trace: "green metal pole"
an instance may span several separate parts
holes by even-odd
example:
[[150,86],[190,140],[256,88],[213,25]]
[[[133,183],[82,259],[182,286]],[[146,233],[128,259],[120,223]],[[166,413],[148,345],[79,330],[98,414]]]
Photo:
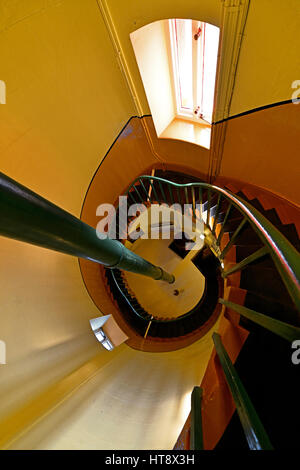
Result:
[[230,275],[240,270],[241,270],[249,264],[259,259],[269,253],[269,249],[266,245],[252,254],[245,258],[240,262],[234,265],[233,267],[222,273],[222,277],[225,278]]
[[264,428],[246,391],[222,343],[220,335],[216,333],[213,333],[212,338],[228,385],[231,391],[232,395],[250,450],[273,450],[272,445]]
[[191,399],[191,420],[190,443],[190,450],[203,450],[203,443],[202,420],[201,407],[202,395],[203,391],[201,387],[195,386],[192,392]]
[[220,303],[231,309],[248,319],[270,331],[285,339],[290,342],[292,342],[295,340],[300,339],[300,328],[281,321],[268,316],[243,306],[224,299],[219,299],[219,303]]
[[161,280],[170,283],[174,282],[174,276],[166,272],[162,268],[155,266],[126,248],[119,241],[107,238],[101,239],[97,236],[96,230],[62,209],[0,172],[0,235],[36,245],[99,263],[111,268],[117,268],[147,276],[156,280]]

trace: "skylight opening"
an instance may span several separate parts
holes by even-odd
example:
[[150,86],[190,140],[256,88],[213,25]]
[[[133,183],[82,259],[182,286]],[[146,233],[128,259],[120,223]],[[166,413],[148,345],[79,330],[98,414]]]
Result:
[[156,132],[158,138],[186,141],[200,146],[206,149],[210,148],[211,142],[214,107],[215,86],[219,41],[219,28],[203,21],[188,19],[165,19],[148,24],[131,33],[130,36]]
[[208,23],[194,20],[184,19],[170,19],[169,24],[175,94],[177,114],[181,118],[209,125],[212,123],[215,84],[219,41],[219,28]]

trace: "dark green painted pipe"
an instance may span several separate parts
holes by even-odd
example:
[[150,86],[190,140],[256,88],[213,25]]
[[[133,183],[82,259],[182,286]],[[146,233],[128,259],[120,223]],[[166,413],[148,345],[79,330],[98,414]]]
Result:
[[196,385],[193,389],[191,397],[191,420],[190,443],[190,450],[203,450],[203,442],[202,421],[202,417],[201,408],[203,389]]
[[300,339],[300,328],[276,319],[238,304],[232,302],[224,299],[219,299],[219,303],[220,303],[233,310],[238,313],[244,317],[265,328],[292,343],[295,339],[296,340]]
[[273,448],[268,436],[263,425],[258,416],[249,396],[246,391],[237,373],[223,344],[220,335],[216,333],[213,333],[212,337],[218,357],[235,404],[250,450],[272,450]]
[[99,263],[111,268],[117,268],[147,276],[156,280],[162,280],[170,283],[174,282],[174,276],[166,272],[162,268],[155,266],[124,247],[119,241],[107,238],[99,239],[97,235],[96,230],[57,206],[0,172],[0,235],[36,245]]

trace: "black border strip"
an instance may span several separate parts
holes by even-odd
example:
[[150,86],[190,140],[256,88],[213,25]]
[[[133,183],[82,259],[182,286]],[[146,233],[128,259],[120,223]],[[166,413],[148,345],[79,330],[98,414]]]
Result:
[[256,108],[254,108],[232,116],[230,116],[221,120],[213,122],[212,124],[218,124],[240,117],[250,114],[254,113],[255,112],[264,110],[270,108],[283,105],[286,104],[292,103],[294,101],[291,99],[287,100],[286,100],[261,106]]
[[[103,158],[96,169],[88,186],[86,190],[84,198],[82,204],[80,214],[80,219],[82,216],[83,209],[91,184],[92,184],[97,172],[108,155],[113,146],[127,126],[131,120],[131,119],[136,118],[141,119],[145,117],[151,117],[151,114],[146,114],[141,116],[135,115],[131,116],[127,121],[115,138],[105,154]],[[214,125],[219,124],[224,122],[251,114],[260,111],[270,108],[283,105],[292,103],[294,101],[291,99],[286,100],[265,105],[245,111],[218,121],[215,121],[211,124]]]
[[148,114],[140,116],[136,115],[131,116],[127,121],[109,147],[105,154],[103,158],[100,162],[94,173],[86,190],[84,198],[81,207],[80,214],[79,218],[81,219],[84,207],[89,190],[98,171],[101,166],[108,155],[110,151],[120,136],[133,118],[137,118],[141,119],[145,117],[151,117],[151,114]]

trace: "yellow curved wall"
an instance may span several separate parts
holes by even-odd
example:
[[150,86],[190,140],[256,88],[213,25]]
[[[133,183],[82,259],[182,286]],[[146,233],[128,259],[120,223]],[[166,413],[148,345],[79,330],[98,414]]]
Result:
[[[140,102],[142,113],[148,113],[148,107],[129,38],[129,33],[155,20],[171,17],[195,17],[219,26],[221,19],[222,0],[174,0],[143,2],[139,0],[47,0],[0,0],[0,79],[5,81],[7,93],[6,105],[0,105],[0,153],[1,171],[78,216],[87,187],[100,161],[129,118],[138,113],[120,64],[120,59],[105,21],[109,20],[114,26]],[[101,351],[90,333],[88,319],[97,316],[98,311],[84,289],[76,259],[10,240],[1,239],[1,303],[0,338],[7,342],[7,365],[0,365],[0,420],[53,384],[57,383]],[[178,409],[184,393],[188,393],[201,377],[212,346],[208,342],[201,365],[199,359],[200,350],[186,348],[191,367],[186,370],[186,362],[175,354],[159,361],[157,356],[145,356],[149,376],[153,375],[148,390],[145,386],[137,414],[131,418],[127,404],[140,388],[141,355],[124,347],[125,353],[110,361],[105,351],[98,365],[100,372],[80,395],[74,396],[75,404],[60,408],[29,436],[23,446],[59,448],[68,445],[78,448],[87,446],[92,436],[93,445],[119,447],[158,446],[161,414],[155,411],[155,426],[151,417],[160,399],[159,410],[164,410],[167,423],[173,423],[173,433],[168,436],[166,427],[161,445],[170,447],[184,420]],[[300,5],[297,0],[252,0],[241,50],[230,113],[234,115],[256,107],[291,98],[290,82],[299,78],[299,47]],[[237,164],[227,147],[221,167],[227,176]],[[291,183],[286,180],[282,195],[295,199]],[[272,189],[274,179],[280,177],[280,162],[266,186]],[[48,424],[59,423],[56,434],[54,425],[47,441],[45,434]],[[117,442],[115,425],[123,420],[124,426]],[[203,174],[208,170],[207,154],[199,151],[199,156],[203,155]],[[97,440],[96,432],[104,424],[108,432]],[[170,379],[161,393],[161,373]],[[81,395],[85,399],[86,408],[80,410],[77,401]],[[82,423],[86,433],[81,441],[77,423]],[[143,441],[139,426],[148,430],[148,440]],[[126,434],[126,419],[130,420],[132,433]],[[297,174],[292,170],[285,173],[286,178]],[[123,366],[125,372],[118,378],[119,369]],[[163,150],[168,146],[161,143],[156,146]],[[244,172],[236,169],[236,178]],[[266,185],[260,173],[260,185]]]
[[[118,133],[134,111],[132,99],[119,67],[95,0],[0,2],[1,12],[1,79],[7,83],[7,104],[0,107],[0,149],[1,171],[74,214],[79,216],[84,195],[95,169]],[[59,385],[69,373],[80,369],[82,364],[99,354],[103,355],[98,365],[100,372],[97,380],[107,387],[107,377],[102,369],[113,356],[102,350],[91,333],[88,320],[99,314],[83,286],[77,259],[11,240],[1,238],[1,301],[0,338],[7,343],[7,364],[0,366],[1,395],[0,414],[1,445],[16,448],[18,434],[30,428],[38,410],[46,415],[60,398],[43,399],[49,387]],[[165,436],[163,445],[171,447],[175,441],[186,416],[176,413],[184,391],[190,391],[195,381],[200,380],[211,349],[210,343],[202,367],[192,363],[191,370],[177,369],[175,360],[169,370],[167,361],[153,378],[150,387],[158,401],[160,397],[160,378],[162,373],[171,380],[166,385],[164,397],[171,397],[165,408],[166,415],[170,415],[174,426],[173,434]],[[139,382],[140,360],[132,350],[132,366],[123,413],[128,409],[126,401],[136,394]],[[106,447],[108,441],[114,447],[130,445],[127,439],[128,433],[124,419],[123,441],[117,441],[114,427],[103,441],[95,435],[99,447]],[[147,390],[140,396],[144,406],[136,414],[139,425],[143,425],[143,414],[151,415],[157,404],[156,400],[147,401]],[[116,374],[122,364],[115,362],[109,384],[113,396],[122,385]],[[151,429],[147,443],[157,447],[160,441],[158,430],[162,423],[158,420]],[[28,438],[27,445],[35,449],[48,419],[35,428],[37,434]],[[67,446],[84,447],[88,445],[87,441],[80,441],[74,429]],[[132,445],[138,448],[144,444],[139,430],[133,438]],[[86,421],[87,433],[92,433],[94,416],[90,416]],[[158,358],[148,366],[149,376],[159,364]],[[104,422],[108,427],[110,420],[110,401]],[[52,436],[51,446],[59,446],[59,440]],[[65,419],[63,406],[58,412]],[[105,396],[105,388],[99,399]]]
[[[298,33],[300,26],[300,4],[298,0],[289,0],[285,2],[281,0],[251,0],[241,48],[232,101],[229,115],[234,115],[254,108],[289,99],[294,91],[291,87],[293,81],[300,78],[299,73],[300,60],[297,45],[299,45]],[[222,21],[222,6],[226,4],[230,8],[244,2],[214,0],[206,1],[189,0],[187,1],[175,0],[143,2],[135,0],[121,2],[117,0],[98,0],[99,4],[103,5],[110,16],[134,81],[142,106],[144,114],[149,112],[148,106],[129,38],[130,33],[151,22],[174,17],[198,19],[220,26]]]
[[[1,171],[78,216],[85,192],[98,163],[133,111],[131,98],[114,57],[112,48],[95,1],[27,1],[9,2],[0,0],[0,33],[1,79],[5,81],[7,91],[6,104],[0,106],[0,153]],[[1,299],[0,338],[7,344],[7,365],[0,365],[1,392],[0,418],[4,417],[47,387],[59,380],[101,350],[91,334],[88,320],[100,314],[87,294],[81,278],[77,259],[1,237],[0,251],[1,255],[0,281]]]

